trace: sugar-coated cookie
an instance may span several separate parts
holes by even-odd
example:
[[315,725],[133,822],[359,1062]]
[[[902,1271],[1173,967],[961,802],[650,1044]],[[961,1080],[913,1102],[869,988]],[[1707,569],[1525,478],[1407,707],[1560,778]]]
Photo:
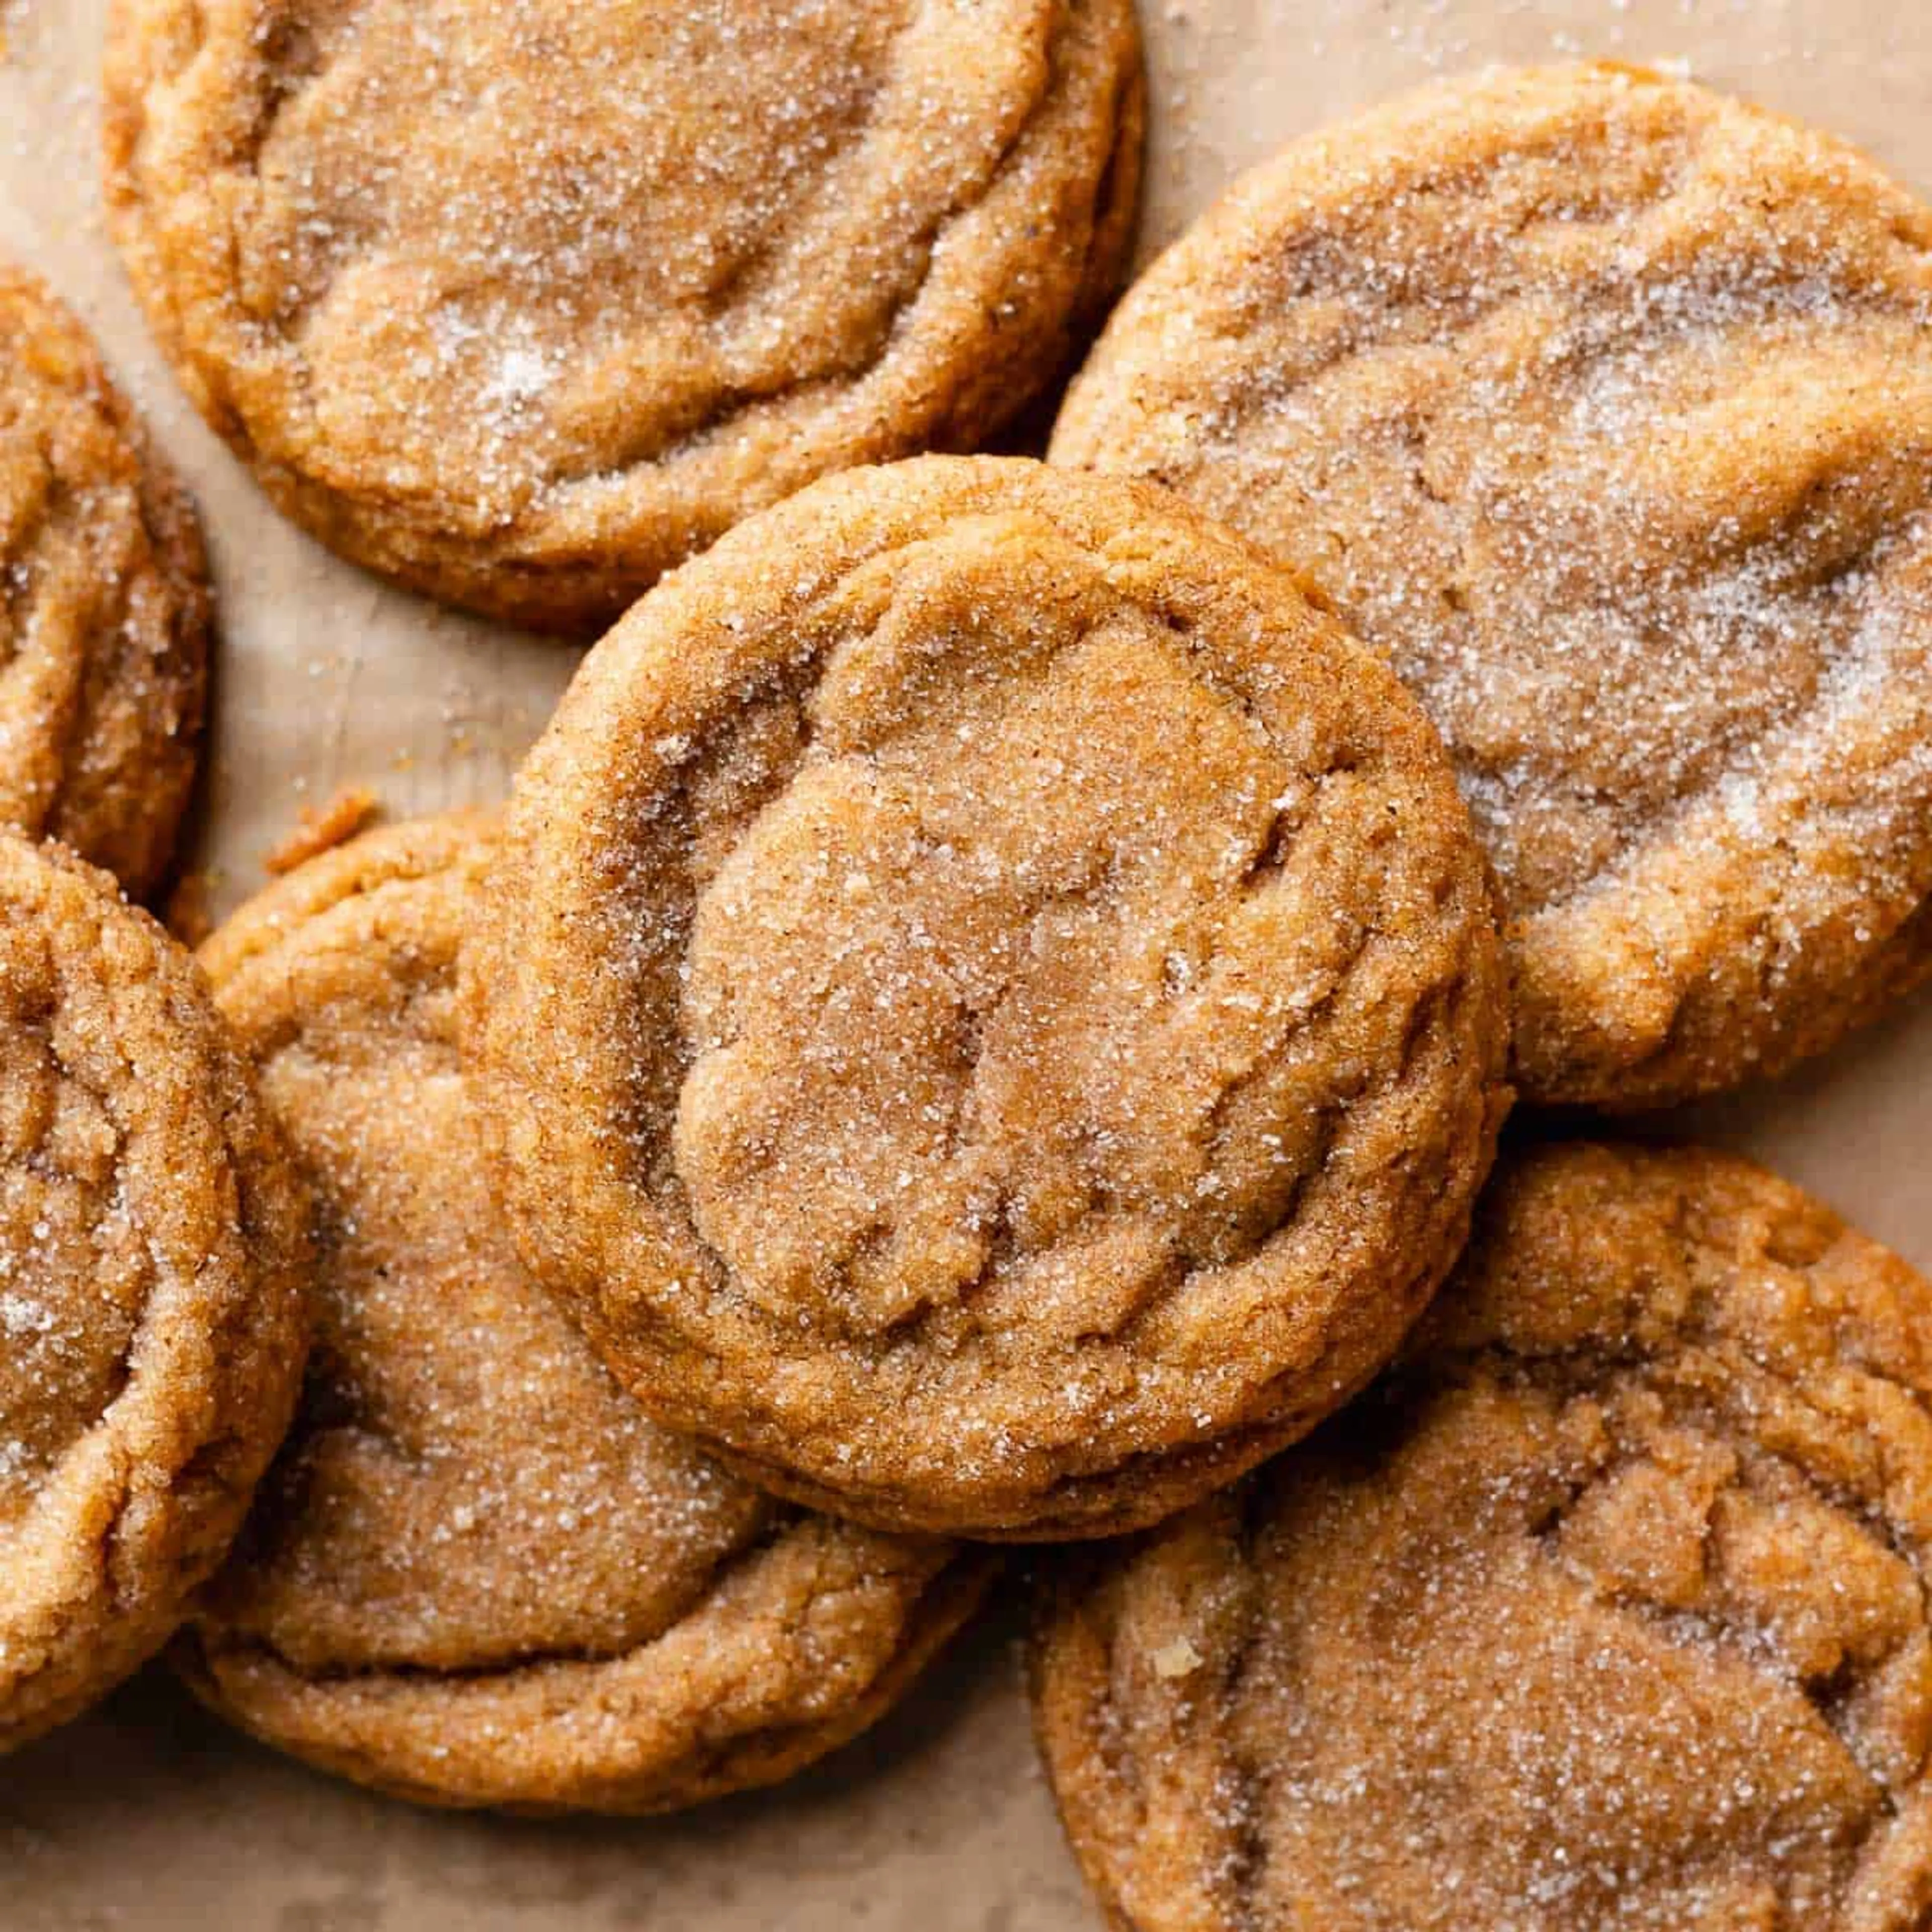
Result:
[[827,1521],[762,1495],[646,1420],[516,1260],[476,1145],[470,1084],[456,1053],[457,964],[491,847],[487,820],[455,817],[376,831],[313,860],[238,911],[202,949],[220,1006],[250,1050],[322,1210],[317,1346],[301,1414],[232,1558],[206,1592],[173,1658],[208,1703],[266,1742],[327,1769],[421,1802],[532,1810],[658,1810],[782,1778],[854,1735],[886,1708],[977,1602],[993,1568],[987,1556]]
[[1621,68],[1583,66],[1506,74],[1433,88],[1295,144],[1240,182],[1130,291],[1070,395],[1053,436],[1055,460],[1168,484],[1308,572],[1360,635],[1385,649],[1442,730],[1506,895],[1516,1007],[1516,1077],[1529,1099],[1625,1107],[1672,1102],[1780,1068],[1826,1046],[1932,970],[1932,210],[1838,141],[1694,85]]
[[830,478],[740,530],[652,593],[592,654],[518,782],[471,971],[478,1047],[509,1211],[526,1256],[646,1406],[786,1494],[880,1526],[1004,1538],[1097,1534],[1148,1523],[1238,1474],[1341,1403],[1390,1354],[1459,1249],[1506,1097],[1504,977],[1490,884],[1439,740],[1379,658],[1352,640],[1270,559],[1163,494],[1012,459],[930,458]]
[[1724,1155],[1580,1144],[1504,1156],[1465,1258],[1386,1381],[1308,1442],[1144,1540],[1067,1564],[1046,1594],[1035,1670],[1040,1738],[1070,1838],[1114,1925],[1131,1932],[1720,1932],[1786,1926],[1817,1932],[1916,1932],[1932,1913],[1932,1284],[1790,1185]]
[[296,1172],[192,962],[145,915],[127,906],[105,876],[64,854],[0,832],[0,1751],[75,1714],[162,1646],[183,1616],[189,1594],[220,1561],[286,1426],[296,1399],[306,1340],[310,1210]]
[[109,30],[105,102],[110,208],[137,292],[189,392],[286,512],[347,557],[437,596],[532,626],[581,631],[610,620],[663,571],[743,517],[829,470],[932,447],[972,448],[1018,411],[1075,350],[1125,262],[1138,180],[1143,87],[1132,0],[116,0]]

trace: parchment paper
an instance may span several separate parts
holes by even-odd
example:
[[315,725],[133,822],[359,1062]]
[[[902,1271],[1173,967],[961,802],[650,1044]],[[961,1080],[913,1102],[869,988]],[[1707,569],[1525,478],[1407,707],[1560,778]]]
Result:
[[[782,1790],[658,1822],[545,1825],[432,1814],[363,1796],[236,1739],[199,1712],[163,1673],[150,1672],[92,1717],[0,1764],[0,1932],[493,1932],[644,1928],[722,1932],[1096,1932],[1034,1761],[1016,1666],[1017,1608],[1010,1602],[940,1666],[911,1702],[872,1736]],[[225,634],[199,851],[224,910],[261,883],[260,861],[298,812],[347,782],[373,785],[394,817],[496,796],[573,668],[573,653],[462,619],[387,590],[328,556],[280,520],[178,395],[145,334],[104,234],[96,179],[94,82],[104,0],[0,0],[0,247],[48,277],[86,317],[200,499],[218,560]],[[1855,137],[1921,188],[1932,188],[1932,8],[1918,0],[1145,0],[1154,137],[1142,254],[1166,240],[1234,172],[1300,130],[1430,75],[1490,62],[1595,53],[1675,63]],[[1932,1268],[1932,999],[1776,1089],[1754,1091],[1671,1123],[1753,1150],[1925,1268]]]

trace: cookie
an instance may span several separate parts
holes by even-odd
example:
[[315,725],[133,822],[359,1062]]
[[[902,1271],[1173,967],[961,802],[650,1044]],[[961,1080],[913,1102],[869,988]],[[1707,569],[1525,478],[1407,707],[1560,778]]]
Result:
[[203,949],[220,1005],[250,1049],[323,1209],[318,1345],[301,1416],[240,1541],[174,1653],[190,1683],[212,1707],[269,1744],[366,1784],[431,1804],[621,1811],[658,1810],[783,1777],[856,1733],[886,1708],[978,1600],[991,1567],[937,1541],[890,1538],[808,1515],[754,1490],[646,1420],[517,1262],[475,1150],[470,1091],[454,1036],[456,966],[490,846],[487,820],[455,817],[374,832],[313,860],[238,913]]
[[1587,66],[1504,74],[1430,89],[1294,146],[1243,180],[1130,292],[1069,396],[1052,442],[1055,460],[1167,483],[1309,572],[1361,635],[1386,650],[1444,734],[1505,893],[1516,1004],[1516,1076],[1528,1099],[1622,1107],[1680,1101],[1809,1055],[1925,976],[1932,950],[1932,212],[1838,142],[1699,87],[1628,69]]
[[105,370],[86,330],[40,284],[0,261],[0,826],[60,840],[145,896],[165,873],[193,784],[205,707],[212,600],[201,536],[191,505]]
[[1127,1932],[1915,1932],[1932,1913],[1932,1652],[1926,1604],[1932,1554],[1932,1284],[1796,1189],[1743,1161],[1713,1154],[1570,1144],[1505,1157],[1466,1256],[1387,1381],[1307,1444],[1139,1543],[1069,1567],[1046,1597],[1034,1672],[1039,1735],[1068,1832],[1112,1924]]
[[0,1752],[76,1714],[163,1646],[182,1616],[188,1594],[220,1561],[293,1411],[304,1348],[308,1208],[295,1169],[188,956],[113,892],[109,879],[62,852],[0,832]]
[[1438,740],[1380,660],[1342,633],[1269,559],[1162,494],[1010,459],[930,458],[830,479],[740,530],[659,587],[593,651],[518,781],[470,983],[507,1202],[525,1255],[647,1408],[784,1493],[880,1526],[1006,1538],[1098,1534],[1152,1521],[1242,1471],[1336,1406],[1385,1359],[1459,1248],[1505,1099],[1504,972],[1490,884]]
[[829,471],[930,447],[971,448],[1013,417],[1074,351],[1114,289],[1128,250],[1140,167],[1143,84],[1132,0],[948,0],[914,10],[876,0],[706,0],[697,7],[572,0],[116,0],[109,30],[106,101],[108,190],[116,236],[154,328],[190,394],[287,514],[345,556],[434,596],[531,627],[601,628],[669,567],[746,515]]

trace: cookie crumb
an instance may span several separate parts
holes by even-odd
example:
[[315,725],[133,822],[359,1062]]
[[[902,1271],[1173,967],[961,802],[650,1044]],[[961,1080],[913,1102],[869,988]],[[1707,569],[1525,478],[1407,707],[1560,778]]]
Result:
[[382,811],[377,795],[365,785],[340,788],[321,808],[302,807],[296,828],[262,859],[266,871],[278,876],[290,872],[307,860],[344,843],[367,826]]
[[1174,1680],[1190,1676],[1200,1667],[1204,1660],[1192,1643],[1184,1636],[1152,1652],[1150,1660],[1156,1676],[1165,1680]]

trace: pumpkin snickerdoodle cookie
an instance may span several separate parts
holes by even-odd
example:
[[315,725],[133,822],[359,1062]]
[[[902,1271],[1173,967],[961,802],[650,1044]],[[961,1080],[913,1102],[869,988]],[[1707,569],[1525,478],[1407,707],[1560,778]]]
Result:
[[454,1040],[456,965],[490,847],[488,820],[459,817],[378,831],[312,860],[245,908],[207,942],[202,956],[318,1196],[323,1224],[317,1346],[302,1412],[243,1535],[174,1652],[178,1665],[210,1705],[268,1743],[359,1781],[425,1802],[534,1809],[659,1810],[781,1778],[854,1734],[884,1710],[972,1609],[991,1573],[988,1558],[814,1517],[755,1491],[645,1419],[518,1262],[475,1153],[470,1093]]
[[1129,292],[1070,394],[1052,441],[1055,460],[1166,483],[1307,570],[1366,640],[1386,647],[1447,738],[1507,898],[1516,1002],[1516,1076],[1530,1099],[1625,1106],[1664,1103],[1779,1068],[1823,1046],[1925,975],[1932,952],[1932,211],[1839,142],[1697,86],[1622,68],[1580,65],[1438,86],[1298,144],[1244,179]]
[[476,1024],[509,1208],[526,1256],[647,1407],[787,1493],[875,1524],[1004,1538],[1097,1534],[1151,1521],[1238,1473],[1336,1407],[1390,1353],[1458,1249],[1505,1100],[1503,976],[1490,884],[1438,740],[1380,659],[1349,639],[1267,557],[1162,494],[1012,460],[928,458],[828,480],[740,530],[651,594],[592,654],[518,783],[473,973]]
[[1504,1159],[1466,1256],[1386,1382],[1309,1442],[1144,1540],[1069,1564],[1047,1597],[1035,1662],[1039,1734],[1067,1829],[1090,1881],[1122,1932],[1724,1932],[1790,1925],[1814,1932],[1916,1932],[1932,1912],[1932,1284],[1794,1188],[1736,1158],[1568,1144]]
[[201,537],[192,507],[104,369],[87,332],[38,281],[0,261],[0,826],[58,839],[116,874],[131,893],[145,896],[164,874],[192,785],[205,702],[212,604]]
[[306,1202],[289,1158],[188,957],[113,891],[111,880],[64,853],[0,832],[0,1752],[76,1714],[164,1644],[184,1614],[188,1595],[219,1561],[288,1422],[301,1376],[309,1233]]
[[743,516],[828,471],[929,447],[973,448],[1019,410],[1077,345],[1125,262],[1139,175],[1143,83],[1131,0],[115,0],[105,83],[108,184],[116,230],[140,296],[190,393],[286,513],[348,557],[437,596],[532,626],[581,630],[610,620],[662,572]]

